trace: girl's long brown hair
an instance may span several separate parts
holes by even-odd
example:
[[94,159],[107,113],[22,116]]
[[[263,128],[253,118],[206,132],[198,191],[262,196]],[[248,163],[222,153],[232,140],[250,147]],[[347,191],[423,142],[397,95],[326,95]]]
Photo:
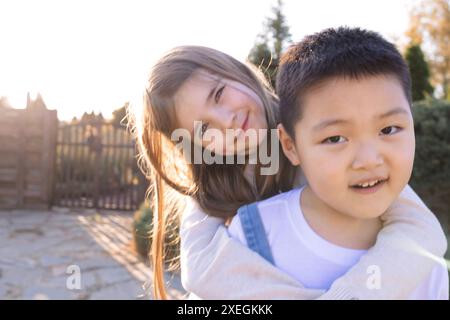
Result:
[[[245,165],[197,164],[188,163],[170,138],[172,133],[177,127],[174,97],[180,87],[195,71],[202,69],[223,78],[240,82],[255,92],[262,101],[269,129],[275,130],[278,120],[278,100],[269,84],[259,70],[253,66],[242,63],[226,54],[210,48],[195,46],[185,46],[175,48],[162,57],[152,68],[144,95],[143,107],[136,104],[130,104],[128,111],[128,125],[137,141],[139,166],[150,182],[148,194],[152,199],[153,223],[151,258],[153,269],[154,299],[167,299],[164,281],[164,264],[166,227],[177,223],[184,206],[185,196],[193,197],[208,215],[225,218],[231,218],[240,206],[271,196],[279,192],[288,190],[292,187],[295,171],[282,152],[279,152],[279,171],[273,175],[260,175],[261,165],[257,164],[254,169],[255,181],[249,183],[244,174]],[[271,146],[269,130],[266,143]]]

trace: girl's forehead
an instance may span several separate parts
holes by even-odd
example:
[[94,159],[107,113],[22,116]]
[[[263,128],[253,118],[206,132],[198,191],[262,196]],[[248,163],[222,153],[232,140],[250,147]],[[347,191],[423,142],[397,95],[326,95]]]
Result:
[[174,100],[176,108],[183,105],[187,103],[186,102],[202,96],[209,90],[219,81],[217,76],[214,76],[203,69],[199,69],[194,72],[189,78],[188,77],[174,95]]
[[246,94],[252,95],[253,98],[256,94],[248,86],[241,82],[227,78],[217,74],[215,74],[205,69],[198,69],[191,77],[189,80],[192,80],[191,85],[202,86],[202,87],[210,90],[216,85],[220,83],[226,84],[229,87],[239,91]]
[[205,69],[198,69],[198,70],[194,72],[190,79],[191,80],[195,81],[204,82],[205,84],[209,84],[214,83],[220,81],[221,77],[217,75],[212,73]]

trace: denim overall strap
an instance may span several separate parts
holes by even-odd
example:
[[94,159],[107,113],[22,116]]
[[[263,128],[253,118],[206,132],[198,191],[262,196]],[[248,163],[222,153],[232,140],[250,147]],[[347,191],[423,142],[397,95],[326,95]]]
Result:
[[257,253],[274,265],[274,260],[272,254],[266,235],[265,229],[261,219],[257,205],[257,202],[251,204],[242,206],[238,209],[238,213],[241,223],[244,234],[246,238],[247,244],[249,248]]

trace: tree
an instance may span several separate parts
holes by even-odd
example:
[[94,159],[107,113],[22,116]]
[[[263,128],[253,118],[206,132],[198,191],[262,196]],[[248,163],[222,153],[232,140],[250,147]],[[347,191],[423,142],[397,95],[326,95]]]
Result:
[[408,64],[411,76],[412,84],[412,97],[413,101],[423,100],[427,95],[432,95],[433,91],[433,88],[430,83],[429,80],[430,75],[429,68],[420,45],[412,43],[406,50],[405,58]]
[[127,101],[122,107],[113,111],[112,114],[113,118],[111,122],[117,127],[121,128],[119,127],[125,128],[126,124],[125,125],[122,121],[126,116],[126,111],[129,103]]
[[272,16],[267,18],[264,24],[262,33],[258,35],[254,46],[249,53],[248,60],[263,70],[266,76],[273,86],[275,86],[275,79],[280,57],[287,44],[291,41],[291,36],[289,30],[289,26],[287,25],[286,18],[282,12],[283,6],[282,0],[277,0],[276,6],[272,7]]
[[450,73],[450,9],[449,0],[422,0],[418,6],[414,7],[410,14],[410,24],[406,34],[414,44],[420,44],[424,43],[429,50],[430,63],[432,72],[432,78],[434,83],[442,87],[443,97],[449,99]]

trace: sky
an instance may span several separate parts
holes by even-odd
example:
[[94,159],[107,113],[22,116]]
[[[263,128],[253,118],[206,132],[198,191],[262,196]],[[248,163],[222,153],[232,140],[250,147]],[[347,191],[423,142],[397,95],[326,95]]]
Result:
[[[59,119],[66,120],[82,115],[84,111],[102,112],[105,117],[110,117],[113,110],[122,106],[125,102],[142,95],[146,77],[153,63],[165,52],[177,45],[204,45],[223,51],[242,61],[246,58],[258,35],[263,29],[263,24],[276,0],[188,0],[107,1],[93,0],[1,0],[0,5],[0,96],[7,96],[12,107],[25,108],[27,91],[33,96],[40,92],[49,109],[57,109]],[[391,41],[402,42],[408,23],[408,12],[416,0],[284,0],[284,11],[293,41],[297,41],[306,35],[326,28],[344,25],[361,27],[379,32]]]

